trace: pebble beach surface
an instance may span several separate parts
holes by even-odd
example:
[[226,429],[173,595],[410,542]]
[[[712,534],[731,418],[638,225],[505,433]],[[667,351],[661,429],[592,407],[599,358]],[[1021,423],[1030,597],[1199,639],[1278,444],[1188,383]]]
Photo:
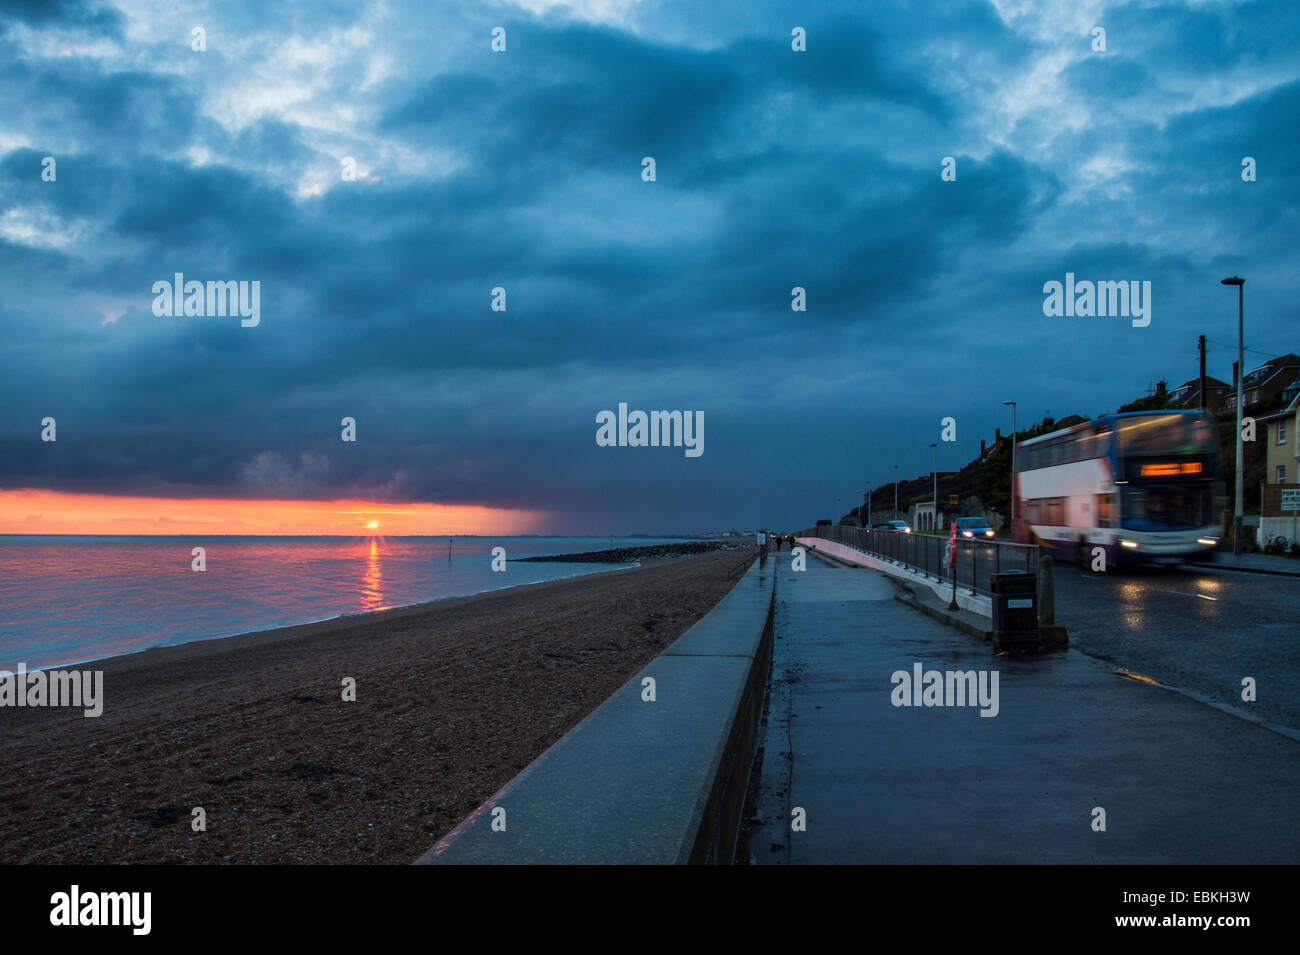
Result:
[[[85,719],[79,709],[0,709],[0,863],[409,863],[531,762],[704,614],[728,591],[753,552],[717,551],[622,570],[235,637],[151,650],[78,667],[104,670],[104,713]],[[344,678],[356,680],[356,702],[342,701]],[[196,806],[206,813],[206,832],[191,830]]]

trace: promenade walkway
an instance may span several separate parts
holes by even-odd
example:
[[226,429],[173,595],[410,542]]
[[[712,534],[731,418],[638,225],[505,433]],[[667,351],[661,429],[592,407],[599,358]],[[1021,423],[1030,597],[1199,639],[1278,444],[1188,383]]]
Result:
[[[1300,858],[1300,743],[1165,689],[1119,675],[1113,668],[1072,650],[1024,660],[993,658],[990,647],[893,600],[894,586],[876,571],[829,566],[809,554],[806,572],[792,572],[789,551],[776,554],[778,582],[772,686],[767,721],[759,741],[765,748],[758,809],[760,821],[750,838],[749,851],[758,863],[1296,863]],[[891,675],[919,664],[927,671],[998,670],[998,715],[982,718],[979,706],[893,706]],[[806,832],[791,831],[792,809],[806,812]],[[1094,807],[1105,809],[1106,832],[1093,830]]]
[[1236,555],[1228,553],[1215,553],[1213,561],[1194,565],[1201,567],[1300,577],[1300,560],[1283,556],[1260,554],[1244,554]]

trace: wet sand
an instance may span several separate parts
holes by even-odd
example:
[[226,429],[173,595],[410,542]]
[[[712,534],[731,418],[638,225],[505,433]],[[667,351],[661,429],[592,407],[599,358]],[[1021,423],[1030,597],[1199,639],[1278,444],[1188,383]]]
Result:
[[[528,764],[704,614],[729,590],[749,554],[724,551],[621,570],[336,620],[148,651],[75,668],[104,670],[105,711],[100,718],[83,718],[80,709],[0,709],[0,863],[409,863]],[[191,831],[193,808],[206,811],[207,832]],[[356,702],[342,702],[344,677],[356,679]]]

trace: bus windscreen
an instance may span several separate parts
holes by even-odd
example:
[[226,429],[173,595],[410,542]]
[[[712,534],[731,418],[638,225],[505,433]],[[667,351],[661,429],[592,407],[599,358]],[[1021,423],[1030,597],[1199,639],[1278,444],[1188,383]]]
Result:
[[1177,487],[1148,486],[1144,487],[1124,487],[1121,494],[1122,508],[1122,527],[1138,531],[1160,531],[1203,527],[1213,523],[1213,495],[1210,488],[1197,486]]

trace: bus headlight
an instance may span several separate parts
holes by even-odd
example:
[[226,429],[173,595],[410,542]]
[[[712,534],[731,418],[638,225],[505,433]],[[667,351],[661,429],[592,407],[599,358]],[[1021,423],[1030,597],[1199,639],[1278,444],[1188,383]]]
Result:
[[1121,539],[1120,542],[1121,546],[1132,549],[1136,549],[1139,547],[1138,543],[1134,541]]
[[1205,546],[1217,546],[1219,540],[1212,538],[1198,538],[1198,543]]

